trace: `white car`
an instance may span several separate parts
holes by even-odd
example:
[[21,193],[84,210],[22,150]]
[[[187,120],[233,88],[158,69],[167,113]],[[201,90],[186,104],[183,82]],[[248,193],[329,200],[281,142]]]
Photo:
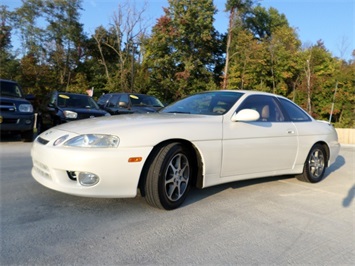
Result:
[[284,97],[261,92],[249,91],[221,91],[204,92],[186,98],[166,107],[158,113],[134,114],[97,118],[68,123],[53,128],[43,133],[34,141],[31,153],[33,162],[32,175],[38,182],[47,187],[62,192],[78,196],[118,198],[123,197],[136,197],[139,188],[141,194],[150,205],[167,210],[179,207],[185,199],[191,186],[202,188],[233,181],[280,175],[296,175],[299,180],[315,183],[322,180],[327,166],[334,162],[340,149],[335,129],[329,123],[315,120],[294,103]]

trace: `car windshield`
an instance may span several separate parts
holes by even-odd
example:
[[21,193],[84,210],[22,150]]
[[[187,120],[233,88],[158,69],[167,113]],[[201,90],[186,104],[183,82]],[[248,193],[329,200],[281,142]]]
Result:
[[155,97],[146,95],[130,94],[130,98],[133,106],[141,106],[160,107],[164,107],[164,105],[156,98]]
[[96,102],[90,97],[86,95],[72,94],[66,94],[60,93],[58,96],[58,106],[64,108],[76,108],[95,109],[99,109],[99,108]]
[[160,112],[167,113],[184,113],[191,114],[214,115],[222,115],[229,111],[230,109],[238,100],[243,94],[239,92],[215,91],[210,91],[212,92],[207,92],[193,95],[185,98],[170,105],[161,110]]
[[11,97],[22,98],[23,96],[20,89],[16,83],[9,82],[5,82],[1,81],[0,84],[0,95],[3,96]]

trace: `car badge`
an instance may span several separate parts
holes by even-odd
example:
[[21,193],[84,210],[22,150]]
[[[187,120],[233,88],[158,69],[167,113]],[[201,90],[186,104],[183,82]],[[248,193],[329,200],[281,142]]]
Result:
[[52,133],[52,131],[49,131],[45,133],[46,136]]

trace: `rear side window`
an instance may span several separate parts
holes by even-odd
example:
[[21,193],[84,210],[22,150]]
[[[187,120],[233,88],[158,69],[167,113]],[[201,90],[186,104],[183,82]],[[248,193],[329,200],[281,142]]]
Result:
[[288,115],[291,121],[296,122],[300,122],[311,121],[311,119],[305,111],[292,102],[288,100],[281,98],[279,98],[281,104],[283,108]]

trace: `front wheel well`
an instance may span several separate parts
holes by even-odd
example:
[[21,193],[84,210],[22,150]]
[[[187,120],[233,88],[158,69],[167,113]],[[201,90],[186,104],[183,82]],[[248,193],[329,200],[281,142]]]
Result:
[[202,162],[200,154],[196,147],[190,142],[186,140],[182,139],[171,139],[162,142],[158,144],[153,148],[144,164],[139,180],[138,187],[140,191],[141,196],[145,197],[145,188],[144,190],[147,174],[150,166],[154,159],[158,154],[161,149],[167,145],[174,142],[180,143],[184,146],[188,148],[192,157],[193,165],[193,177],[191,185],[194,187],[202,187]]

